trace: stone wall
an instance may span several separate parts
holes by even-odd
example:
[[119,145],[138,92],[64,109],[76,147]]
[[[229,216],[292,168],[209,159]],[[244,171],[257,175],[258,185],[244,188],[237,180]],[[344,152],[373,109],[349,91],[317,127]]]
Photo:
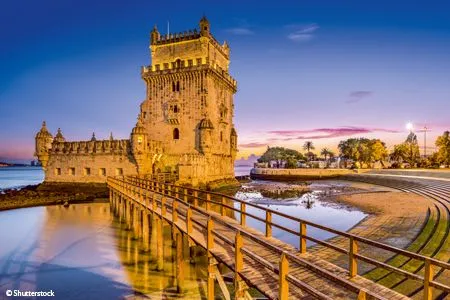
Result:
[[103,153],[97,154],[52,154],[47,165],[45,175],[45,182],[73,182],[96,183],[105,183],[107,176],[122,175],[137,175],[137,169],[131,156],[125,153],[123,154],[107,154]]
[[295,169],[286,169],[264,168],[253,168],[250,173],[252,179],[282,180],[305,180],[333,178],[343,175],[356,173],[355,171],[347,169],[309,169],[305,168]]

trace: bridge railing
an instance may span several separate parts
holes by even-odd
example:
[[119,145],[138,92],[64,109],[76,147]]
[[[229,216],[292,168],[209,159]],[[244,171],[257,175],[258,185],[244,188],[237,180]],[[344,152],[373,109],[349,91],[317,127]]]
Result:
[[[440,290],[446,293],[450,293],[450,286],[434,280],[434,269],[437,267],[443,270],[450,270],[450,264],[446,262],[365,238],[357,235],[331,228],[326,226],[302,219],[268,208],[223,194],[215,192],[211,192],[172,184],[163,183],[134,176],[122,177],[127,182],[138,187],[158,192],[165,195],[173,195],[179,199],[192,204],[196,208],[205,206],[206,211],[210,211],[212,205],[219,208],[219,212],[223,217],[229,212],[238,213],[241,225],[246,226],[246,218],[249,217],[264,223],[266,237],[272,237],[272,228],[277,228],[298,237],[299,243],[298,249],[300,253],[307,253],[306,240],[310,241],[348,256],[348,268],[349,276],[354,278],[358,273],[358,262],[361,261],[403,276],[409,279],[415,280],[422,283],[424,287],[424,295],[431,295],[427,299],[431,298],[432,288]],[[359,253],[358,248],[362,244],[372,247],[377,251],[388,251],[396,255],[402,255],[420,261],[424,267],[424,276],[419,275],[393,266],[385,262],[369,256]],[[316,228],[343,238],[347,239],[348,248],[339,247],[328,242],[315,238],[308,234],[309,228]],[[247,211],[247,207],[252,207],[264,211],[265,217],[263,218]],[[299,231],[291,229],[282,224],[287,220],[293,221],[298,224]],[[274,220],[274,216],[277,216],[277,220]]]
[[[214,239],[218,239],[233,247],[235,252],[235,264],[229,267],[239,274],[244,267],[244,255],[256,263],[269,270],[279,277],[280,290],[279,299],[288,299],[288,282],[319,299],[331,300],[332,298],[306,283],[289,273],[289,262],[291,267],[296,265],[305,266],[318,272],[324,277],[345,287],[360,297],[370,296],[375,299],[388,300],[348,280],[336,276],[328,271],[290,253],[252,234],[238,228],[230,223],[220,215],[211,213],[211,206],[207,210],[192,199],[203,200],[202,198],[191,198],[187,190],[176,187],[171,190],[171,185],[158,183],[154,185],[141,185],[122,177],[120,178],[108,178],[108,185],[113,191],[118,192],[155,212],[159,207],[162,217],[173,223],[180,218],[185,222],[187,228],[178,228],[188,234],[192,233],[194,223],[207,232],[208,248],[213,248]],[[280,260],[278,264],[274,264],[255,253],[244,244],[244,237],[272,250],[280,255]],[[215,222],[220,224],[236,232],[234,241],[213,230]],[[193,218],[193,211],[208,218],[206,223],[199,222]],[[158,199],[146,193],[161,194],[162,198]],[[171,203],[167,203],[167,198],[173,199]],[[168,209],[173,213],[168,215]]]

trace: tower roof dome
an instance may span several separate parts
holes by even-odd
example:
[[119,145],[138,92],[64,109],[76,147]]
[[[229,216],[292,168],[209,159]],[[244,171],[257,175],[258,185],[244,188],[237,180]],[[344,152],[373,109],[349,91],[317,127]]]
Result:
[[40,130],[36,135],[36,138],[53,138],[52,134],[49,132],[46,126],[46,122],[44,121],[43,120],[42,126]]
[[132,130],[132,134],[145,134],[146,132],[145,128],[143,124],[141,116],[139,116],[135,127]]
[[57,135],[56,133],[54,141],[59,142],[64,142],[65,140],[65,139],[62,133],[60,128],[58,128]]
[[214,129],[214,127],[210,119],[206,118],[205,118],[201,120],[199,124],[199,129]]

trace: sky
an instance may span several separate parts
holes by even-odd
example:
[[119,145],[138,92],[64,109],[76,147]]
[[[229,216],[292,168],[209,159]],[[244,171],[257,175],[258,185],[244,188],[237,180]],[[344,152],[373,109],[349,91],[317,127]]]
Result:
[[144,100],[145,86],[140,76],[140,66],[151,64],[149,52],[149,34],[155,23],[163,34],[169,21],[171,33],[196,28],[203,13],[210,20],[212,34],[221,42],[226,40],[231,48],[230,74],[238,81],[238,91],[235,96],[235,123],[239,141],[239,158],[262,153],[269,146],[283,146],[300,150],[307,139],[313,141],[317,152],[326,147],[335,151],[339,141],[352,137],[380,138],[391,148],[405,139],[408,133],[404,125],[411,121],[418,135],[420,148],[424,147],[422,127],[427,126],[427,152],[433,151],[435,138],[450,127],[450,22],[448,1],[313,1],[143,1],[37,1],[1,1],[0,10],[0,161],[27,161],[33,159],[34,137],[44,119],[53,135],[59,126],[67,140],[88,140],[94,130],[98,138],[108,138],[110,131],[117,138],[127,138],[136,121],[140,103]]

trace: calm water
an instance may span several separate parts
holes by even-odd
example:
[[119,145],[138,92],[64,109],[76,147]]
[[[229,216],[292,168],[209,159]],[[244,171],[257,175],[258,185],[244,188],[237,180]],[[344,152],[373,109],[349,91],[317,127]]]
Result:
[[23,187],[27,185],[32,185],[40,183],[44,180],[44,173],[41,167],[0,167],[0,190],[8,188],[18,188]]
[[[54,290],[57,299],[115,299],[130,295],[136,292],[154,295],[160,293],[171,294],[174,290],[175,263],[169,230],[165,231],[165,263],[163,272],[154,271],[155,265],[152,255],[141,251],[140,241],[133,239],[132,234],[124,228],[111,214],[107,203],[74,204],[68,208],[57,206],[27,208],[0,212],[0,300],[8,289],[15,289],[35,291]],[[286,199],[276,199],[265,197],[259,192],[238,191],[235,197],[341,230],[348,230],[366,216],[358,211],[350,211],[328,205],[319,199],[323,186],[315,184],[312,192],[303,195]],[[0,173],[0,188],[18,187],[41,182],[44,174],[40,168],[1,168]],[[200,258],[196,265],[186,262],[186,298],[193,299],[200,298],[205,292],[205,264]],[[298,247],[298,238],[274,228],[273,235]],[[307,232],[317,238],[324,239],[333,236],[318,230],[310,230]],[[261,230],[265,229],[261,223],[248,217],[247,224]],[[282,225],[298,231],[298,224],[284,220]],[[240,167],[235,174],[244,175],[249,173],[250,168]],[[259,209],[247,207],[248,211],[264,217],[263,212]],[[249,184],[275,184],[257,181]],[[280,220],[273,215],[274,222]]]

